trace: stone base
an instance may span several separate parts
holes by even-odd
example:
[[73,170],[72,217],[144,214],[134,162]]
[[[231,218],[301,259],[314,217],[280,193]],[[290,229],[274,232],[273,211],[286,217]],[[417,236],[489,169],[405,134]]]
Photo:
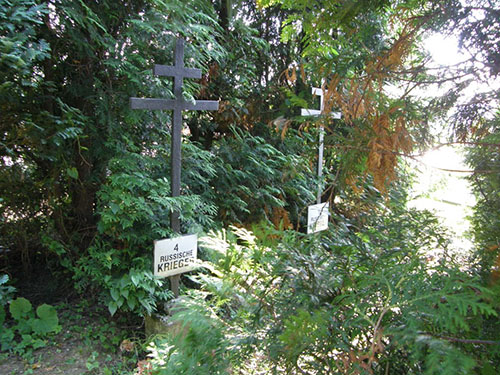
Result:
[[161,314],[154,314],[145,316],[145,333],[147,338],[157,335],[165,335],[176,336],[180,334],[185,335],[189,327],[183,326],[182,322],[174,321],[171,320],[171,310],[175,303],[175,299],[165,306],[165,311]]
[[161,315],[145,315],[145,333],[147,338],[156,335],[165,335],[169,334],[169,329],[168,320],[169,316]]

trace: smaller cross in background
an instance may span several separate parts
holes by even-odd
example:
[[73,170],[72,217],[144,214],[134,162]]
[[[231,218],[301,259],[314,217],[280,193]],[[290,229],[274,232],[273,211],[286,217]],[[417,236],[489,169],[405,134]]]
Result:
[[[301,109],[301,116],[314,116],[327,115],[334,119],[341,119],[341,112],[334,112],[324,113],[324,93],[322,88],[313,87],[312,92],[313,96],[320,96],[320,110],[310,109]],[[321,203],[322,186],[321,181],[323,166],[324,137],[324,127],[322,124],[320,127],[319,140],[318,163],[318,177],[320,180],[318,188],[317,199],[317,204]]]

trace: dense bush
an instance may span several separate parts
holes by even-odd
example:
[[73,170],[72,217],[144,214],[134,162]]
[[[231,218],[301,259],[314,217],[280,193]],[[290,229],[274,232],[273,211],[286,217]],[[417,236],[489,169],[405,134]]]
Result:
[[485,145],[481,147],[470,148],[467,155],[468,164],[476,171],[469,179],[474,191],[476,199],[476,204],[473,210],[474,212],[472,219],[472,231],[477,245],[476,258],[475,264],[478,266],[477,270],[482,276],[485,282],[494,282],[498,281],[500,274],[500,235],[498,230],[500,223],[500,204],[498,199],[498,193],[500,186],[500,180],[499,175],[500,167],[499,163],[500,157],[498,149],[496,145],[500,140],[500,134],[499,130],[500,120],[498,117],[490,123],[489,134],[479,141]]
[[175,198],[170,197],[169,168],[169,147],[160,145],[145,151],[131,144],[126,145],[120,156],[110,161],[107,179],[99,191],[97,235],[88,249],[88,253],[72,261],[64,245],[46,237],[46,245],[60,257],[60,261],[73,275],[73,280],[80,291],[91,289],[102,292],[101,296],[111,312],[115,313],[119,309],[151,314],[160,301],[165,301],[170,295],[165,281],[153,277],[151,255],[154,239],[171,237],[174,233],[170,229],[170,214],[174,209],[180,212],[184,232],[202,234],[216,227],[219,218],[231,223],[256,223],[264,219],[269,226],[273,220],[282,225],[290,225],[288,211],[297,211],[313,199],[308,183],[313,182],[308,165],[298,156],[281,152],[262,139],[240,130],[234,137],[219,141],[213,152],[205,151],[187,141],[183,143],[182,196]]
[[[500,185],[500,172],[498,144],[500,140],[499,131],[499,116],[483,124],[488,130],[477,137],[478,147],[468,149],[467,160],[470,166],[474,169],[474,173],[468,178],[475,194],[476,200],[471,221],[472,227],[471,232],[473,236],[475,247],[471,258],[469,262],[475,274],[481,277],[482,285],[498,290],[500,289],[500,206],[498,198],[498,193]],[[497,340],[500,329],[500,319],[493,318],[482,321],[482,329],[485,335],[492,340]],[[500,358],[500,350],[496,347],[496,359]]]
[[[153,361],[162,373],[189,373],[177,367],[179,363],[192,363],[191,371],[206,373],[202,364],[211,362],[220,374],[232,371],[281,372],[296,374],[418,374],[490,373],[499,363],[490,339],[481,327],[481,320],[497,316],[494,301],[497,297],[446,254],[447,240],[436,219],[428,213],[404,209],[396,204],[392,209],[376,212],[361,226],[343,218],[336,227],[325,233],[307,237],[295,232],[279,233],[268,233],[259,239],[243,228],[215,233],[205,239],[205,250],[211,255],[204,272],[192,278],[203,288],[198,292],[192,292],[181,305],[178,317],[180,325],[189,310],[190,318],[178,335],[154,346]],[[207,325],[207,319],[218,345],[216,350],[195,339]]]
[[[27,0],[15,0],[0,3],[0,64],[1,68],[0,105],[0,190],[0,246],[9,250],[9,264],[22,264],[27,268],[37,255],[45,263],[51,258],[53,246],[47,247],[48,240],[62,244],[71,262],[89,254],[87,250],[98,233],[97,224],[106,207],[114,211],[114,205],[106,206],[106,194],[110,195],[110,179],[117,183],[127,177],[116,175],[118,158],[130,156],[128,152],[151,155],[158,143],[168,142],[166,126],[155,126],[171,122],[167,112],[132,111],[129,106],[129,96],[171,97],[170,80],[153,78],[149,73],[153,63],[169,64],[174,56],[164,53],[175,41],[175,37],[182,29],[184,38],[196,35],[186,49],[186,58],[194,57],[197,67],[205,66],[221,57],[225,53],[214,36],[219,34],[215,11],[209,1],[201,0],[188,2],[146,0],[129,3],[103,2],[98,4],[60,0],[51,3]],[[190,79],[185,86],[185,95],[190,98],[198,89]],[[159,180],[158,175],[148,175],[149,182]],[[132,217],[128,220],[136,222],[145,218]],[[151,32],[156,35],[155,42],[151,41]],[[211,48],[198,48],[197,43]],[[133,183],[131,173],[127,183]],[[133,190],[142,188],[127,186]],[[143,204],[138,210],[147,208]]]
[[180,211],[185,231],[196,234],[202,228],[209,228],[214,225],[213,220],[217,209],[206,197],[192,193],[193,188],[206,185],[215,172],[210,163],[212,158],[209,153],[187,143],[184,148],[184,153],[188,170],[183,179],[186,195],[175,198],[170,197],[170,181],[165,177],[169,172],[167,167],[169,158],[168,147],[159,146],[146,152],[131,145],[126,148],[120,156],[110,161],[110,167],[107,179],[98,193],[99,200],[97,212],[100,218],[97,224],[98,233],[88,249],[88,253],[71,262],[63,245],[50,239],[46,240],[48,245],[60,258],[60,262],[72,273],[75,284],[80,291],[90,289],[102,292],[103,300],[113,315],[118,309],[151,314],[159,301],[166,301],[171,294],[164,282],[160,279],[153,277],[151,253],[154,239],[169,237],[173,235],[170,229],[170,213],[174,210]]
[[[278,224],[282,221],[282,225],[288,227],[292,222],[297,223],[300,210],[314,201],[315,179],[307,160],[294,152],[292,147],[285,147],[281,150],[271,144],[269,139],[258,136],[253,136],[249,132],[234,130],[234,137],[228,137],[218,142],[214,149],[216,176],[212,183],[214,192],[213,202],[219,209],[219,217],[226,223],[254,223],[264,220]],[[294,136],[301,141],[306,150],[308,146],[302,137]],[[290,211],[293,216],[289,216]]]

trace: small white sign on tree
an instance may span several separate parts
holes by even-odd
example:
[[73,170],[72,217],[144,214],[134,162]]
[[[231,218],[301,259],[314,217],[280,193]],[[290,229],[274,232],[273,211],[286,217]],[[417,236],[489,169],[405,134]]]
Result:
[[154,246],[154,276],[166,277],[175,275],[193,270],[195,267],[195,262],[197,258],[197,235],[187,235],[174,238],[155,241]]
[[329,205],[328,201],[327,203],[322,203],[314,205],[308,206],[308,217],[307,230],[307,234],[309,234],[321,231],[328,229]]

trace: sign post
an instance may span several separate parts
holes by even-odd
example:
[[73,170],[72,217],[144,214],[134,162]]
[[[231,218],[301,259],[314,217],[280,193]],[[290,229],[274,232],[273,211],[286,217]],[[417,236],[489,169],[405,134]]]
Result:
[[[173,114],[171,144],[171,193],[172,197],[176,197],[180,195],[181,180],[181,146],[182,110],[218,110],[219,106],[218,101],[212,101],[198,100],[193,103],[187,101],[183,99],[182,91],[184,78],[201,78],[201,70],[197,69],[188,68],[184,66],[184,39],[178,38],[176,42],[174,66],[155,65],[153,71],[153,75],[172,77],[174,78],[174,93],[175,99],[168,99],[130,98],[130,108],[135,109],[164,110],[173,110]],[[171,214],[171,229],[176,233],[180,233],[180,227],[179,212],[173,211]],[[179,284],[180,274],[170,277],[172,291],[176,297],[179,295]]]
[[[319,181],[318,184],[318,188],[316,204],[308,207],[308,216],[307,233],[309,234],[324,230],[328,228],[328,221],[329,203],[321,204],[322,186],[323,163],[324,143],[324,135],[325,131],[323,125],[320,124],[318,154],[318,163],[317,172]],[[311,87],[313,96],[320,96],[320,110],[310,109],[301,109],[301,116],[312,116],[316,117],[321,115],[326,114],[335,119],[341,119],[341,112],[336,112],[324,113],[324,93],[322,88]]]

